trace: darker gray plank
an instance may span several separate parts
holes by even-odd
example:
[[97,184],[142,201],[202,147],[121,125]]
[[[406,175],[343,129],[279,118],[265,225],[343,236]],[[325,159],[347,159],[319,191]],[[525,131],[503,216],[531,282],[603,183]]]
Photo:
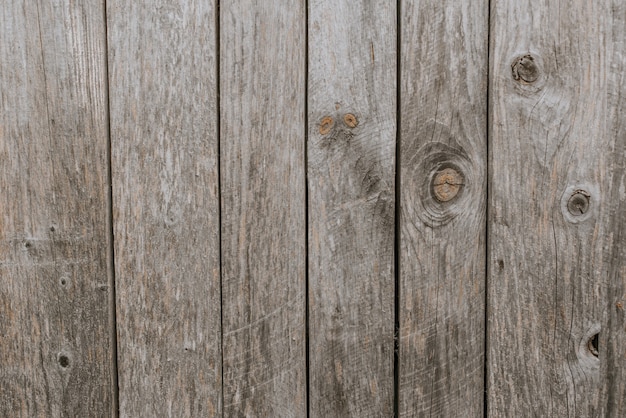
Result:
[[402,2],[401,25],[401,176],[399,350],[399,416],[481,416],[483,411],[484,325],[485,293],[485,258],[487,131],[488,2],[424,1]]
[[216,6],[214,1],[131,1],[107,1],[109,44],[112,159],[119,365],[120,414],[128,417],[159,416],[221,416],[221,363],[218,161],[217,115]]
[[107,152],[108,148],[104,1],[4,1],[0,7],[0,376],[0,415],[8,417],[110,416],[114,414],[112,315],[108,198]]
[[[609,1],[589,2],[580,0],[503,2],[492,2],[491,52],[490,129],[489,277],[488,354],[488,413],[493,416],[607,416],[601,388],[606,382],[603,364],[607,354],[607,287],[610,262],[607,252],[617,222],[610,214],[616,208],[611,202],[610,151],[613,140],[606,130],[607,113],[606,48]],[[600,344],[599,358],[592,344],[598,332]]]
[[222,227],[224,365],[224,415],[230,417],[306,417],[305,288],[305,170],[304,165],[305,53],[305,2],[290,0],[279,4],[249,0],[229,0],[220,2],[220,136]]
[[394,216],[396,112],[396,5],[385,1],[342,1],[316,0],[309,3],[308,168],[309,206],[309,232],[310,392],[310,415],[314,417],[393,416],[394,385],[393,374],[394,332]]

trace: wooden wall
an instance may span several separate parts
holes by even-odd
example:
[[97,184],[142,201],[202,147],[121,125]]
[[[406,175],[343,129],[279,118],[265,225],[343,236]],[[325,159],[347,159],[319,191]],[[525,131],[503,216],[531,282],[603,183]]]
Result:
[[626,6],[618,0],[520,0],[438,1],[322,0],[265,2],[248,0],[6,0],[0,9],[0,416],[23,417],[202,417],[625,416],[626,406]]

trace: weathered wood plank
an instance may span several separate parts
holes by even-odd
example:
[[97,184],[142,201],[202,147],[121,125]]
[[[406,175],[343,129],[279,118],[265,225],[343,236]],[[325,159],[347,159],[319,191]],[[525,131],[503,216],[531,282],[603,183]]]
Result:
[[[609,2],[527,0],[516,2],[497,0],[492,2],[490,118],[490,185],[489,234],[488,413],[494,416],[606,416],[600,386],[605,382],[600,366],[606,352],[606,317],[609,259],[606,252],[615,220],[611,216],[609,161],[611,139],[607,132],[605,41]],[[594,336],[600,332],[600,359],[593,347]]]
[[606,406],[604,416],[617,418],[626,415],[626,227],[626,153],[626,3],[619,0],[612,0],[611,5],[611,13],[607,34],[607,80],[608,100],[607,139],[612,141],[611,148],[612,153],[607,170],[612,173],[610,185],[605,203],[608,207],[608,225],[610,229],[606,231],[607,237],[608,284],[606,302],[607,318],[606,331],[601,331],[599,353],[601,357],[601,371],[605,380],[600,384],[604,391]]
[[385,1],[312,0],[309,4],[308,166],[309,216],[310,406],[310,417],[392,416],[394,395],[393,369],[394,333],[394,184],[396,121],[396,4]]
[[190,0],[182,4],[175,0],[135,1],[109,0],[108,6],[112,158],[119,362],[120,414],[124,416],[221,416],[221,359],[217,111],[216,12],[215,1]]
[[220,117],[223,288],[224,374],[224,416],[306,417],[305,282],[305,170],[304,166],[305,52],[305,2],[289,0],[279,4],[249,0],[227,0],[220,3]]
[[112,317],[107,158],[108,153],[104,2],[100,1],[3,1],[0,7],[0,319],[0,417],[110,416],[114,413]]
[[399,416],[481,416],[483,411],[484,324],[487,134],[488,2],[424,1],[402,2],[401,41],[401,200],[400,273]]

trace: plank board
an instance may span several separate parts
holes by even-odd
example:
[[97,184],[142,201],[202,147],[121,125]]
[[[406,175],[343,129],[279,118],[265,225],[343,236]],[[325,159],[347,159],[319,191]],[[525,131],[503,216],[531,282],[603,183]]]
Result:
[[135,1],[109,0],[108,5],[112,160],[118,335],[120,414],[124,416],[221,416],[221,357],[217,105],[216,5],[214,1],[191,0],[183,3],[173,0]]
[[620,0],[612,0],[611,5],[611,14],[606,37],[607,41],[607,135],[611,143],[611,153],[607,168],[612,175],[606,201],[608,213],[608,224],[611,228],[607,232],[608,280],[607,296],[605,300],[605,308],[607,312],[606,332],[601,333],[599,352],[606,360],[601,363],[601,372],[605,379],[601,387],[604,391],[602,400],[606,402],[604,416],[619,417],[626,414],[626,216],[626,141],[626,3]]
[[309,4],[308,134],[309,244],[310,406],[310,417],[392,416],[394,397],[394,247],[396,101],[396,4],[384,1],[313,0]]
[[305,284],[305,171],[304,167],[305,53],[305,2],[292,0],[284,1],[278,8],[275,3],[250,0],[229,0],[220,2],[220,135],[222,227],[224,383],[224,416],[306,417]]
[[[519,2],[496,0],[491,9],[490,165],[488,315],[488,411],[490,415],[587,416],[606,416],[601,394],[604,377],[600,365],[606,355],[607,328],[606,317],[609,259],[606,253],[615,224],[611,214],[609,163],[611,137],[607,133],[605,39],[607,32],[609,2],[527,0]],[[600,347],[599,357],[593,345],[598,332]]]
[[401,173],[399,351],[399,416],[480,416],[483,412],[484,326],[487,135],[488,2],[424,1],[402,2],[401,41]]
[[0,273],[0,416],[23,417],[68,416],[111,416],[115,410],[112,305],[110,255],[106,67],[104,1],[37,1],[4,1],[0,7]]

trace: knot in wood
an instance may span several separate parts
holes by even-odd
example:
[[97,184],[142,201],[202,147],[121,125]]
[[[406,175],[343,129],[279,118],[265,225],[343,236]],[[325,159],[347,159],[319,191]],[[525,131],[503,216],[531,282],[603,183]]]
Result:
[[580,216],[585,214],[589,210],[590,197],[589,193],[583,190],[577,190],[569,199],[567,205],[568,210],[572,216]]
[[327,135],[330,131],[332,128],[334,124],[334,122],[333,118],[329,116],[325,116],[320,122],[319,129],[319,133],[322,135]]
[[516,59],[512,65],[512,74],[514,79],[518,81],[522,81],[528,83],[532,83],[536,81],[539,77],[539,69],[537,65],[533,56],[528,54],[520,57]]
[[343,118],[345,124],[350,128],[354,128],[358,125],[358,121],[355,115],[350,113],[346,114],[345,114]]
[[458,171],[452,168],[446,168],[438,172],[437,172],[433,180],[433,192],[436,199],[441,202],[448,202],[457,196],[463,184],[463,177]]

